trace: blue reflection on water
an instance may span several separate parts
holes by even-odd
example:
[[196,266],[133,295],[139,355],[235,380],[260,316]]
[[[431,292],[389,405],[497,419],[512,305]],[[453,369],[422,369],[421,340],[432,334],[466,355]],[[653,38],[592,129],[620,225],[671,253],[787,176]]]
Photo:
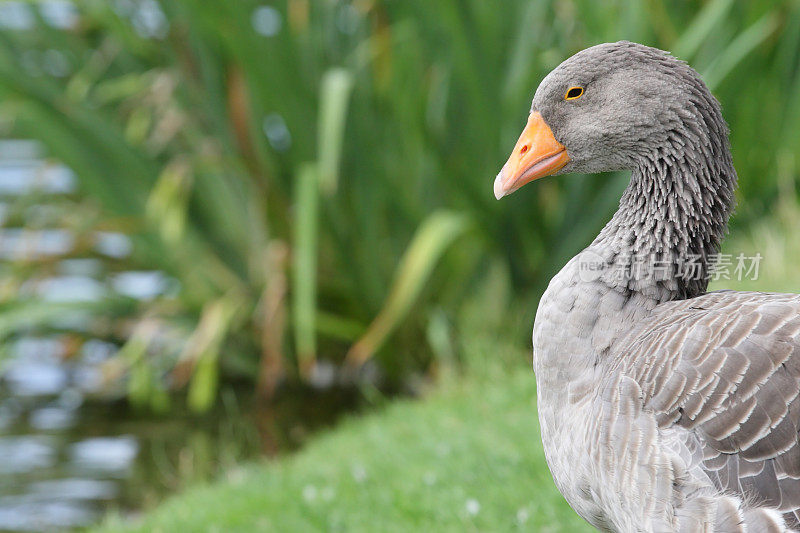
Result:
[[72,444],[70,450],[70,459],[80,470],[100,471],[111,475],[118,476],[127,474],[133,460],[138,452],[138,444],[133,436],[118,436],[116,437],[98,437],[88,439]]
[[75,177],[72,171],[63,165],[48,165],[42,162],[22,161],[17,160],[0,163],[0,194],[7,195],[11,194],[18,195],[36,191],[45,193],[58,194],[68,193],[74,191],[75,185]]
[[36,469],[43,469],[53,466],[56,459],[56,451],[50,438],[39,435],[25,435],[21,436],[11,436],[0,439],[0,458],[4,458],[0,463],[0,474],[10,474],[26,472]]
[[[117,498],[139,452],[139,443],[133,435],[87,435],[81,415],[85,397],[98,392],[103,382],[101,365],[116,352],[117,346],[100,340],[88,340],[70,357],[61,335],[37,336],[29,335],[0,344],[0,520],[0,530],[39,531],[85,526],[97,520],[108,501]],[[49,220],[47,198],[74,192],[76,187],[75,175],[63,165],[46,163],[41,159],[42,149],[36,142],[0,140],[0,259],[13,262],[46,259],[56,261],[48,276],[26,282],[19,287],[17,298],[34,298],[51,302],[91,302],[115,293],[134,298],[153,298],[168,286],[165,276],[158,272],[122,272],[108,278],[103,262],[96,258],[60,257],[71,253],[75,245],[75,236],[66,229],[48,227],[34,230],[24,227],[8,227],[10,206],[22,195],[39,194],[45,203],[26,208],[26,220]],[[121,233],[104,232],[95,234],[94,247],[98,253],[115,259],[130,256],[132,245],[130,239]],[[85,312],[71,312],[50,322],[50,326],[65,331],[89,331],[90,318]],[[4,14],[20,8],[0,5],[0,21]],[[18,14],[7,24],[23,24],[25,16]]]
[[163,273],[156,271],[126,271],[118,274],[112,277],[112,286],[116,292],[136,299],[145,300],[151,299],[165,292],[168,286],[168,281],[166,277]]
[[12,30],[27,30],[35,27],[36,21],[33,9],[37,9],[47,25],[59,29],[71,29],[78,23],[78,9],[71,0],[41,0],[35,3],[17,0],[4,0],[0,5],[0,28]]

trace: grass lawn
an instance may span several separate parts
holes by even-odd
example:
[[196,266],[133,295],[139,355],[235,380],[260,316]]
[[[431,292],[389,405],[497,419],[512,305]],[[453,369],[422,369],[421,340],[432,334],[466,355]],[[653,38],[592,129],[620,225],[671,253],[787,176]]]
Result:
[[345,422],[329,433],[318,437],[299,453],[276,461],[243,466],[216,484],[198,487],[170,499],[133,525],[109,518],[102,531],[424,531],[588,531],[592,530],[571,510],[555,488],[544,459],[535,407],[535,379],[529,367],[520,362],[510,366],[487,363],[483,371],[464,378],[447,379],[422,400],[403,400],[390,404],[381,412]]

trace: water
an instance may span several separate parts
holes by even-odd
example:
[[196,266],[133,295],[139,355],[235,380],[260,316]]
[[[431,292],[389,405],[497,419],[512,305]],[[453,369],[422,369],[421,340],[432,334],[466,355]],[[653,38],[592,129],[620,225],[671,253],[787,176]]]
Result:
[[[109,507],[130,508],[135,504],[125,499],[126,483],[137,467],[143,445],[133,429],[103,423],[112,404],[94,399],[101,385],[100,365],[115,352],[116,346],[95,340],[84,343],[79,353],[65,360],[69,349],[63,336],[26,336],[3,344],[0,360],[0,529],[7,531],[41,531],[82,526],[92,523]],[[41,158],[42,150],[37,143],[20,140],[0,141],[0,260],[19,262],[59,256],[70,251],[74,244],[72,235],[66,230],[57,228],[30,230],[24,224],[48,206],[44,204],[28,208],[23,225],[9,227],[8,214],[19,199],[33,193],[44,197],[72,193],[75,188],[75,176],[63,165],[46,164]],[[61,262],[52,276],[23,285],[18,292],[23,296],[38,297],[50,301],[91,301],[101,298],[108,290],[98,278],[102,273],[102,266],[96,259],[72,259]],[[122,273],[122,287],[111,287],[119,292],[152,295],[160,286],[151,279],[135,275],[127,277]],[[129,253],[125,235],[100,235],[97,239],[98,251],[119,257],[119,250]],[[67,317],[80,330],[81,316]]]
[[86,525],[96,519],[107,504],[121,495],[120,480],[125,478],[131,470],[139,453],[139,443],[136,437],[116,431],[98,436],[86,425],[93,415],[86,402],[91,390],[98,382],[92,360],[98,347],[90,344],[85,353],[68,363],[62,362],[63,347],[57,338],[27,337],[6,344],[0,381],[0,530],[41,531]]
[[[286,389],[269,405],[259,404],[249,386],[227,385],[215,410],[200,417],[189,414],[176,397],[169,415],[161,416],[136,412],[124,401],[124,391],[106,386],[102,365],[115,354],[118,346],[98,339],[78,339],[65,331],[86,332],[90,320],[79,313],[71,313],[50,325],[62,329],[57,333],[33,333],[0,344],[0,531],[48,531],[84,527],[97,522],[107,511],[133,517],[165,496],[201,480],[208,480],[243,460],[297,447],[318,427],[330,425],[341,412],[353,410],[360,402],[356,391],[330,388],[331,379],[313,389]],[[98,300],[114,292],[144,301],[177,288],[172,280],[157,271],[126,271],[106,274],[102,258],[58,258],[72,249],[74,239],[68,230],[37,225],[37,217],[47,210],[46,198],[75,192],[76,178],[65,166],[43,162],[41,146],[31,141],[0,141],[0,289],[9,263],[52,258],[58,263],[46,277],[22,285],[17,292],[20,297],[34,297],[54,302]],[[94,252],[118,261],[130,255],[131,243],[124,234],[100,231],[94,235]],[[46,202],[26,210],[26,219],[39,229],[8,221],[16,201],[34,192]]]
[[92,525],[109,511],[133,517],[142,509],[150,507],[166,496],[196,482],[211,479],[243,460],[298,447],[317,427],[330,425],[339,413],[355,408],[360,403],[355,391],[298,389],[285,391],[274,405],[260,405],[249,392],[232,387],[223,392],[221,405],[208,415],[196,417],[180,407],[167,417],[133,412],[120,398],[96,396],[98,362],[111,354],[110,348],[91,344],[79,354],[64,362],[62,345],[50,338],[28,338],[12,344],[0,384],[0,531],[47,531]]

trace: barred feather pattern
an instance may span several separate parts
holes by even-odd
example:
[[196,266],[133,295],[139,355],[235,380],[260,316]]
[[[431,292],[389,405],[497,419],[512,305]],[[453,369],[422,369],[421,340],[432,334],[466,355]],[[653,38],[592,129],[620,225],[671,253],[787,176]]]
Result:
[[684,428],[685,446],[696,446],[702,454],[701,467],[717,489],[739,495],[752,505],[771,507],[781,512],[791,527],[800,527],[800,295],[721,291],[688,300],[663,303],[620,348],[625,355],[611,371],[627,377],[639,386],[644,409],[654,414],[658,429]]
[[603,531],[788,531],[800,524],[800,295],[723,291],[688,299],[659,303],[635,293],[625,294],[580,280],[574,260],[554,279],[541,301],[534,330],[534,368],[537,375],[539,414],[546,457],[558,487],[579,514]]

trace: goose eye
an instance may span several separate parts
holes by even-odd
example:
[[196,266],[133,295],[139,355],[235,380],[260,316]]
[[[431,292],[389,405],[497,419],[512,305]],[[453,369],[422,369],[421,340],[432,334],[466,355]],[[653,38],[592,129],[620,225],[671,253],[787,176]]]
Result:
[[568,89],[568,90],[565,96],[565,100],[573,100],[579,98],[583,95],[584,91],[583,87],[576,86]]

